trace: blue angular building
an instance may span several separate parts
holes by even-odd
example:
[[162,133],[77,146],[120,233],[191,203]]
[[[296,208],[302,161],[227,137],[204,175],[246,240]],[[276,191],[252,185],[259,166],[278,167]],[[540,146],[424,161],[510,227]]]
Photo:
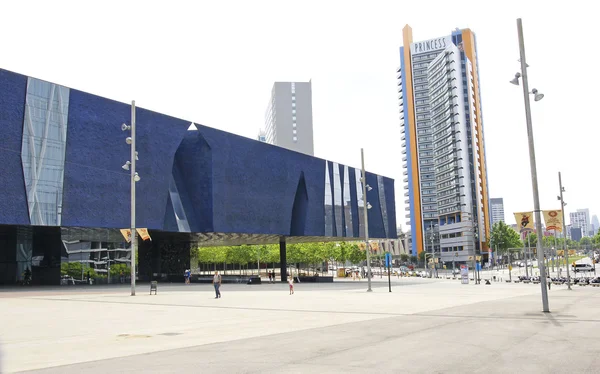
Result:
[[[280,243],[281,261],[285,265],[285,244],[306,241],[355,240],[364,235],[361,170],[302,154],[137,107],[136,113],[137,170],[141,178],[136,185],[136,226],[149,229],[152,241],[139,242],[139,277],[144,280],[155,274],[180,274],[190,266],[190,245],[228,245],[262,243]],[[128,263],[131,253],[119,230],[130,226],[130,174],[121,167],[131,157],[120,125],[130,122],[131,106],[80,91],[0,69],[0,284],[13,284],[23,278],[24,271],[31,270],[33,283],[60,284],[61,266],[67,263],[82,263],[96,274],[109,273],[111,265]],[[394,180],[367,172],[366,181],[372,188],[367,194],[370,238],[396,238]]]

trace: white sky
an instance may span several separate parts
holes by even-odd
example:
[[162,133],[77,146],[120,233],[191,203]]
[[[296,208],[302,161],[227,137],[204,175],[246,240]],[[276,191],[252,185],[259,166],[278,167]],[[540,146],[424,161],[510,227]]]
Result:
[[0,2],[0,67],[124,102],[134,99],[139,106],[252,138],[263,128],[264,115],[273,82],[312,79],[315,150],[316,156],[359,167],[361,146],[365,148],[367,170],[395,178],[398,223],[406,227],[403,201],[399,117],[396,74],[404,24],[411,24],[415,41],[449,35],[454,28],[471,28],[477,35],[488,170],[491,197],[503,197],[507,221],[515,222],[511,212],[533,210],[522,88],[507,83],[519,68],[516,17],[523,17],[531,87],[545,94],[545,99],[532,105],[542,209],[559,209],[557,171],[562,170],[568,211],[589,207],[592,214],[600,214],[597,167],[600,138],[595,87],[600,86],[597,64],[597,13],[582,1],[557,2],[547,1],[366,1],[160,1],[15,1]]

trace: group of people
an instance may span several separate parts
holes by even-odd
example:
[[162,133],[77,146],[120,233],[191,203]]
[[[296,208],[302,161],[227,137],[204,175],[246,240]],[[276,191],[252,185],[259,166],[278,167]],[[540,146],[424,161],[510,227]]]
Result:
[[[220,287],[222,283],[222,278],[218,271],[215,271],[212,282],[215,290],[215,299],[221,298]],[[294,279],[293,275],[288,277],[289,291],[290,295],[294,294]],[[274,271],[268,273],[270,282],[275,282],[275,275]],[[189,277],[188,274],[189,270],[186,270],[186,285],[189,281]]]
[[272,271],[268,271],[269,284],[270,283],[274,283],[276,279],[275,278],[275,272],[274,270]]

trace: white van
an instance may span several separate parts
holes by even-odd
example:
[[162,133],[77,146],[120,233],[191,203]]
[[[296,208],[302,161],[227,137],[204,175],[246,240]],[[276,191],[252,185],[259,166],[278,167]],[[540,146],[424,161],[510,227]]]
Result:
[[594,271],[594,266],[590,264],[575,264],[574,267],[574,271],[577,272],[589,272]]

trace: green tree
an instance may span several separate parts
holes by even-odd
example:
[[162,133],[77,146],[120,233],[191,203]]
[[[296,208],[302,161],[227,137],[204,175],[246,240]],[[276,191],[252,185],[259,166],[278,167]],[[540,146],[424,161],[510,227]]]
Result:
[[413,264],[416,264],[418,260],[417,256],[411,255],[409,260],[411,260],[409,261]]
[[523,241],[523,245],[526,246],[530,246],[531,248],[535,248],[537,245],[537,237],[536,233],[532,232],[529,232],[525,237]]
[[227,256],[227,247],[200,247],[198,253],[198,259],[200,263],[211,264],[215,267],[213,268],[216,269],[216,264],[220,264],[225,263]]
[[358,264],[366,260],[366,250],[361,250],[359,246],[356,244],[351,244],[349,248],[348,259],[351,263],[356,264]]
[[409,261],[410,257],[408,254],[401,254],[400,257],[401,262],[405,263]]
[[490,235],[489,243],[493,251],[503,255],[507,254],[510,248],[519,248],[523,246],[523,243],[521,242],[519,234],[511,227],[507,225],[503,222],[498,222],[493,225]]

